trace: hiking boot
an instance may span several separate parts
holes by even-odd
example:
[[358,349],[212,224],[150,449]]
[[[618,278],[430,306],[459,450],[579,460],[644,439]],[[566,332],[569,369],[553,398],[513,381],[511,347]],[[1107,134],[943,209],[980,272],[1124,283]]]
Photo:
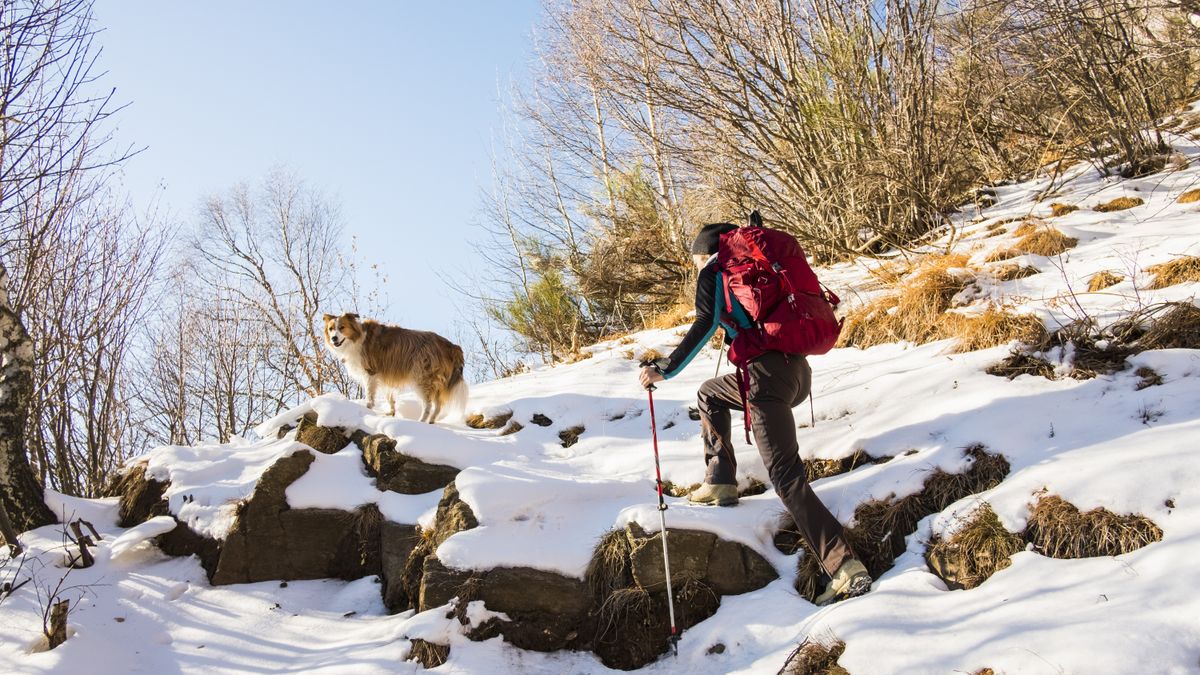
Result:
[[732,506],[738,503],[737,485],[725,484],[705,484],[688,495],[689,502],[695,504],[725,506]]
[[815,604],[821,606],[828,605],[836,602],[865,594],[871,589],[872,579],[865,567],[859,560],[852,558],[843,562],[832,578],[825,591],[814,600]]

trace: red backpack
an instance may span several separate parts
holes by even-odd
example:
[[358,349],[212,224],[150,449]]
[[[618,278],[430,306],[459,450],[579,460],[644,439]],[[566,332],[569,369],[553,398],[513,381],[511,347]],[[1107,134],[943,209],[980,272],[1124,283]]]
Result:
[[756,211],[750,215],[750,225],[721,234],[718,252],[718,263],[723,277],[726,311],[733,311],[731,297],[737,299],[753,322],[753,327],[738,332],[729,351],[730,361],[742,369],[750,360],[770,350],[791,354],[818,355],[827,353],[837,342],[842,325],[833,312],[841,300],[821,285],[808,263],[803,250],[795,238],[784,232],[763,227],[760,214]]

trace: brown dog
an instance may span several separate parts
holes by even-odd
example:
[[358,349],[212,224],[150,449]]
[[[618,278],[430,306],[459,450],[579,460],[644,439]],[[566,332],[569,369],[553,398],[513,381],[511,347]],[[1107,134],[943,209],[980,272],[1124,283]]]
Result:
[[411,330],[370,320],[361,320],[357,314],[347,313],[340,316],[324,314],[324,338],[327,348],[344,363],[351,376],[360,382],[367,391],[368,407],[374,407],[379,386],[387,388],[391,414],[395,415],[394,390],[412,385],[423,402],[422,422],[435,423],[449,405],[461,412],[466,408],[468,388],[463,376],[464,355],[460,347],[433,332]]

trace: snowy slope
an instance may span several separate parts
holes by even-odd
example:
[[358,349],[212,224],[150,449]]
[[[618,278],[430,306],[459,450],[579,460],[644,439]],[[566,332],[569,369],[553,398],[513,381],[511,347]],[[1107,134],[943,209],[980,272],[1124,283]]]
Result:
[[[1022,376],[1011,381],[983,372],[1009,352],[1007,346],[958,355],[947,342],[839,350],[813,359],[816,427],[810,427],[808,405],[795,410],[803,456],[840,459],[858,450],[895,459],[816,482],[817,492],[838,518],[851,525],[855,507],[866,500],[915,493],[931,469],[963,470],[963,448],[979,442],[1008,459],[1013,469],[1004,483],[923,520],[904,554],[866,597],[819,610],[792,590],[797,560],[772,545],[782,507],[771,491],[728,509],[695,507],[671,497],[668,526],[711,531],[754,548],[776,568],[781,579],[756,592],[723,598],[718,614],[684,633],[678,658],[666,657],[644,669],[650,672],[776,672],[795,645],[807,638],[847,643],[839,663],[853,673],[934,672],[1195,672],[1200,665],[1200,461],[1200,351],[1147,351],[1130,360],[1159,372],[1164,383],[1138,391],[1134,369],[1085,381]],[[454,424],[434,427],[376,414],[337,396],[323,396],[260,426],[261,441],[192,448],[160,448],[145,456],[150,474],[171,481],[171,509],[196,530],[220,536],[265,467],[302,446],[273,432],[306,412],[317,411],[321,422],[388,434],[405,454],[465,468],[455,483],[481,525],[449,538],[436,553],[443,563],[463,570],[521,565],[581,578],[596,541],[604,532],[634,520],[649,532],[658,530],[646,394],[636,384],[637,356],[650,347],[666,354],[683,328],[643,332],[591,348],[585,360],[474,386],[470,408],[492,414],[510,412],[525,428],[511,436]],[[375,580],[263,583],[212,588],[196,560],[167,558],[146,541],[162,526],[152,521],[118,541],[114,503],[51,496],[57,510],[85,514],[102,532],[97,566],[68,576],[86,599],[71,615],[72,637],[52,653],[39,651],[41,619],[36,595],[24,589],[0,603],[0,641],[18,648],[0,650],[0,670],[7,672],[183,672],[248,671],[387,672],[420,668],[405,662],[411,637],[452,644],[450,659],[438,672],[604,672],[590,653],[540,654],[518,650],[497,639],[470,643],[442,611],[386,616]],[[1013,245],[1012,235],[988,236],[991,222],[1032,214],[1047,217],[1051,201],[1079,205],[1079,211],[1046,221],[1080,242],[1061,257],[1024,256],[1008,262],[1035,266],[1042,273],[1008,282],[982,282],[961,312],[980,311],[991,302],[1040,317],[1052,329],[1086,314],[1106,322],[1161,301],[1194,301],[1200,283],[1150,291],[1145,267],[1200,252],[1199,205],[1175,203],[1182,191],[1200,187],[1200,148],[1190,141],[1174,139],[1194,167],[1135,180],[1102,179],[1084,165],[1070,170],[1052,198],[1035,201],[1046,180],[999,188],[995,207],[959,213],[956,234],[929,247],[967,253],[978,268],[993,250]],[[933,533],[947,534],[981,501],[989,502],[1009,531],[1021,531],[1036,495],[1046,490],[1079,506],[1146,515],[1164,530],[1162,541],[1120,557],[1060,560],[1025,551],[978,589],[951,592],[926,566],[923,546]],[[287,490],[290,505],[345,508],[376,502],[389,520],[429,523],[440,493],[408,496],[376,491],[353,446],[335,455],[319,455],[310,472]],[[664,478],[687,486],[703,476],[698,424],[687,416],[697,387],[717,369],[718,352],[707,349],[682,375],[660,386],[655,400]],[[822,270],[822,280],[855,303],[882,292],[868,272],[874,261]],[[63,537],[55,527],[24,534],[40,579],[57,582]],[[739,481],[767,480],[762,461],[745,441],[737,443]],[[1127,279],[1099,293],[1087,293],[1087,279],[1099,270],[1118,270]],[[1144,199],[1145,205],[1112,214],[1089,208],[1126,194]],[[578,444],[563,448],[558,433],[582,425]],[[545,427],[530,423],[536,413],[553,421]]]

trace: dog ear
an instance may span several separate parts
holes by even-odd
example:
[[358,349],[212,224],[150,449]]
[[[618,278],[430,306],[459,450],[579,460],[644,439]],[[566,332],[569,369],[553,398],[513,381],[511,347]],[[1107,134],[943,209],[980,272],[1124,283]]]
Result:
[[335,316],[327,313],[323,315],[323,320],[324,322],[328,322],[336,318]]
[[345,316],[356,321],[358,321],[360,317],[357,313],[346,313]]

